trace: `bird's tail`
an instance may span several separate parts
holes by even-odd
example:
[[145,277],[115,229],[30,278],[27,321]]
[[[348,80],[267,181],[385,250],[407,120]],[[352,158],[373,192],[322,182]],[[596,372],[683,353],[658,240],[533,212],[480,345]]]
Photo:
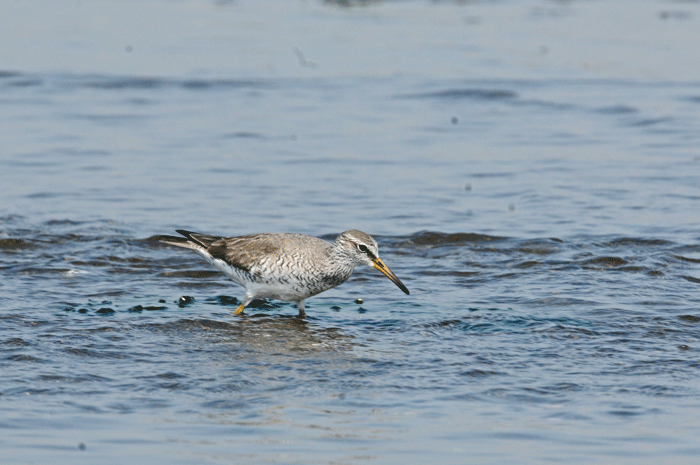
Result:
[[216,236],[196,233],[183,230],[175,230],[184,237],[165,235],[157,236],[157,240],[170,245],[197,250],[207,250],[212,243],[221,238],[220,236]]

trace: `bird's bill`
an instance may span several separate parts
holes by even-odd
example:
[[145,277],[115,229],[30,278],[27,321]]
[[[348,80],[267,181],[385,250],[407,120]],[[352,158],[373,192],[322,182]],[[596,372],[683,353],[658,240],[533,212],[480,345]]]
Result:
[[406,294],[410,294],[409,290],[408,290],[395,274],[387,267],[381,259],[377,258],[372,260],[373,266],[385,275],[389,279],[395,284]]

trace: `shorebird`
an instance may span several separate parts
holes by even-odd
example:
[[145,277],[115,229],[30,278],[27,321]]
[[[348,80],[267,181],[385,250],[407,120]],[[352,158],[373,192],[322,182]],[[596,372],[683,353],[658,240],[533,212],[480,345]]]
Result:
[[379,257],[377,243],[370,235],[358,230],[348,230],[339,235],[333,243],[308,235],[292,233],[271,233],[232,237],[226,237],[176,230],[182,237],[163,235],[158,237],[159,241],[175,246],[193,249],[208,262],[245,288],[245,298],[234,313],[239,316],[253,299],[273,299],[296,303],[301,318],[305,316],[305,299],[344,283],[350,276],[357,265],[365,264],[376,268],[400,288],[406,295],[410,292]]

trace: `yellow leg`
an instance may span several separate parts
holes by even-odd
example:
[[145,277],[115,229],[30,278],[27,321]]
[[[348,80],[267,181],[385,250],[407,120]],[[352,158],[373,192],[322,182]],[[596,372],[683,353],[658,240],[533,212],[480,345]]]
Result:
[[234,313],[236,315],[241,315],[243,313],[245,306],[244,304],[241,304]]

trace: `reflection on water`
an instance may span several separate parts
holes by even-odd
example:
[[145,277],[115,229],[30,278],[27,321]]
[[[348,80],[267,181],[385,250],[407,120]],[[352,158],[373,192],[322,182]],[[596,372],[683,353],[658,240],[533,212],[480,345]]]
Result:
[[344,342],[349,342],[348,336],[342,334],[338,328],[313,328],[309,321],[293,316],[278,316],[272,317],[265,313],[254,313],[245,318],[233,318],[231,322],[201,319],[193,320],[185,319],[170,323],[148,325],[142,329],[161,334],[194,333],[206,338],[213,344],[225,344],[239,348],[243,347],[247,352],[259,354],[263,358],[289,352],[308,353],[307,356],[319,356],[324,352],[344,349]]

